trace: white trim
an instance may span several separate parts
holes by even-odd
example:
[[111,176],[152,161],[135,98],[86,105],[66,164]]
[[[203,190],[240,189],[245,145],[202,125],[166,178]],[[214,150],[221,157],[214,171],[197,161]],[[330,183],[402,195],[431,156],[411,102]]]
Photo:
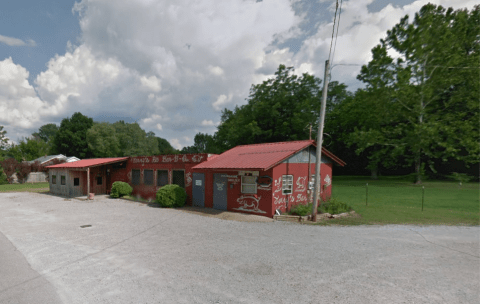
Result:
[[[293,175],[282,175],[282,194],[284,195],[288,195],[293,193]],[[289,188],[291,189],[288,189]]]

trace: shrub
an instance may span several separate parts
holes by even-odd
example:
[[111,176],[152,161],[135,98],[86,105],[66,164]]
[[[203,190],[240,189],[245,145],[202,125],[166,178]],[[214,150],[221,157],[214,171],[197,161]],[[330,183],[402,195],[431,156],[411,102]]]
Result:
[[346,212],[350,212],[352,209],[350,206],[345,203],[339,201],[334,198],[332,198],[327,202],[325,202],[320,205],[317,209],[318,213],[323,213],[338,214]]
[[160,206],[168,208],[176,207],[180,207],[184,206],[186,199],[187,195],[184,189],[177,185],[173,184],[171,185],[166,185],[162,187],[157,191],[156,196],[156,201]]
[[127,183],[125,182],[117,181],[112,184],[112,187],[110,195],[111,197],[116,198],[124,196],[129,195],[131,194],[133,190],[131,186]]
[[310,203],[307,205],[305,205],[301,204],[293,206],[290,211],[289,214],[293,215],[304,216],[311,214],[312,206],[314,204]]

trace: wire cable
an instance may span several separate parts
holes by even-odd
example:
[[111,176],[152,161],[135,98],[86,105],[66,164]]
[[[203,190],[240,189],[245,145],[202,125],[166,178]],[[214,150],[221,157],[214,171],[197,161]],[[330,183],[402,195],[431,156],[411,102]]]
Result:
[[336,7],[335,12],[333,25],[332,36],[330,47],[329,53],[328,60],[330,60],[332,48],[333,40],[335,32],[336,17],[339,5],[338,4],[338,0],[336,0]]
[[[336,48],[336,46],[338,38],[338,33],[341,17],[342,8],[343,0],[341,0],[340,5],[339,16],[337,26],[334,48],[333,50],[331,64],[332,68],[330,70],[330,74],[331,76],[331,71],[333,67],[334,57],[335,52]],[[337,0],[337,4],[338,4],[338,0]]]

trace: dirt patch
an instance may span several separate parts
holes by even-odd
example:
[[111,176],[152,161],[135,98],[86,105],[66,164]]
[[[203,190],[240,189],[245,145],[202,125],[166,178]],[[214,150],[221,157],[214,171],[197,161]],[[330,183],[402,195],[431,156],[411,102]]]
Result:
[[221,219],[226,220],[231,220],[243,222],[271,222],[275,221],[271,218],[251,214],[247,214],[218,210],[211,208],[204,208],[198,207],[186,206],[181,208],[177,209],[178,210],[199,215],[208,217],[212,217]]

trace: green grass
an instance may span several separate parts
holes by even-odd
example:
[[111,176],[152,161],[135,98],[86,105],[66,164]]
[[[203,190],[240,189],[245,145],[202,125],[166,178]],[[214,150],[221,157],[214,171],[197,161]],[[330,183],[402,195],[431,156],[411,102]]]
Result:
[[49,184],[50,183],[47,182],[43,183],[37,183],[29,184],[31,183],[17,184],[8,184],[0,185],[0,192],[22,192],[26,191],[33,192],[49,192],[44,188],[49,188]]
[[[368,177],[348,176],[336,176],[333,181],[332,196],[350,206],[362,217],[337,219],[333,221],[328,221],[322,224],[339,224],[344,225],[367,224],[406,224],[429,225],[480,225],[479,183],[465,183],[460,186],[457,182],[435,181],[426,181],[421,185],[416,185],[411,182],[411,177],[382,177],[378,180],[372,180]],[[425,187],[424,207],[422,212],[422,186]],[[368,205],[366,205],[366,183],[368,183]]]

